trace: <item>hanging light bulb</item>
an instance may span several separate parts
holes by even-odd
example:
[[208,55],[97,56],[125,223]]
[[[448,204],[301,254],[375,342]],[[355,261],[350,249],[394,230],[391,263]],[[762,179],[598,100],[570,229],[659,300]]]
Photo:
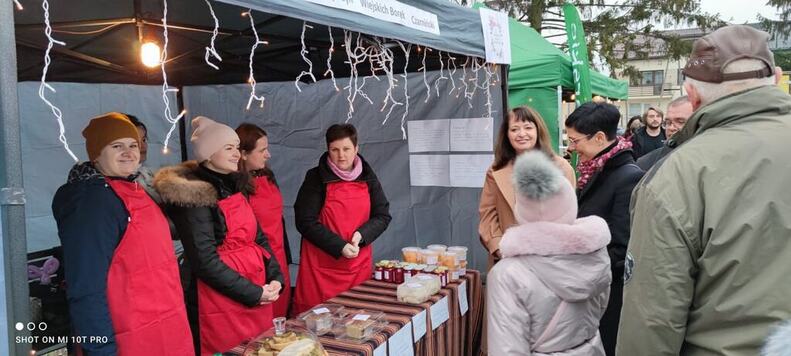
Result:
[[159,45],[152,41],[145,41],[140,48],[141,61],[146,67],[153,68],[159,66],[161,57],[161,51]]

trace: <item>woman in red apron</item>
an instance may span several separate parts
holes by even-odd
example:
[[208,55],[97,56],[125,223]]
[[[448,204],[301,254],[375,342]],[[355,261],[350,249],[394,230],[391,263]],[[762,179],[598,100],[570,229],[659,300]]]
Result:
[[75,353],[87,355],[162,355],[169,354],[190,355],[194,353],[190,340],[190,333],[176,259],[171,241],[167,220],[159,208],[140,185],[135,182],[140,161],[140,139],[138,131],[125,114],[108,113],[91,120],[83,132],[90,161],[75,165],[69,173],[68,182],[59,188],[54,198],[52,207],[64,253],[64,265],[70,314],[74,334],[86,338]]
[[273,302],[273,317],[286,317],[290,303],[291,289],[289,267],[291,260],[287,236],[284,229],[283,208],[283,199],[273,173],[266,164],[271,157],[268,147],[269,143],[266,131],[253,124],[243,123],[235,130],[240,139],[241,160],[239,162],[239,172],[249,172],[254,182],[256,192],[250,195],[249,201],[258,222],[266,237],[283,274],[283,291],[277,301]]
[[193,131],[191,142],[196,161],[189,161],[177,166],[163,168],[154,178],[154,187],[168,206],[167,211],[184,246],[185,263],[181,266],[185,284],[187,309],[197,353],[205,355],[228,351],[248,338],[256,336],[272,326],[272,303],[278,299],[282,281],[282,274],[265,237],[260,229],[246,195],[253,191],[247,175],[237,173],[240,154],[238,149],[239,139],[233,129],[204,117],[197,117],[192,121]]
[[302,237],[299,271],[295,293],[293,313],[300,313],[357,285],[370,278],[372,266],[372,243],[387,227],[390,221],[389,204],[377,177],[370,166],[358,155],[357,134],[355,127],[349,124],[339,125],[331,125],[326,134],[327,152],[320,158],[318,166],[308,171],[299,192],[294,206],[296,225]]

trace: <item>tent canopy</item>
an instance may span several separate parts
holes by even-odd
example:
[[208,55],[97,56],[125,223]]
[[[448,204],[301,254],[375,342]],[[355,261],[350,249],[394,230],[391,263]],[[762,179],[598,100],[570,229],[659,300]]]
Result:
[[[313,75],[323,79],[331,43],[328,26],[332,27],[332,36],[335,48],[330,62],[337,77],[349,76],[349,67],[343,47],[344,28],[359,33],[365,44],[371,44],[374,36],[389,40],[386,44],[393,52],[399,72],[403,71],[404,52],[393,40],[436,49],[426,54],[428,70],[440,69],[438,57],[442,51],[447,62],[447,53],[454,53],[461,64],[467,56],[485,57],[479,12],[441,0],[400,0],[405,4],[436,15],[439,25],[440,35],[422,31],[355,12],[325,6],[302,0],[217,0],[211,2],[219,23],[219,32],[214,45],[223,60],[218,63],[220,70],[211,69],[204,61],[205,47],[210,45],[214,21],[205,2],[192,0],[169,0],[168,5],[169,36],[167,69],[169,83],[176,86],[189,85],[245,83],[249,76],[248,64],[251,47],[255,40],[249,18],[240,15],[252,8],[256,31],[269,44],[258,46],[254,60],[256,81],[291,81],[308,68],[300,53],[302,46],[300,38],[304,20],[311,26],[305,33],[306,55],[313,63]],[[162,47],[163,41],[161,21],[163,9],[161,0],[71,0],[50,2],[50,20],[53,26],[53,38],[66,42],[66,46],[55,45],[52,50],[52,63],[48,76],[48,81],[102,83],[161,84],[163,79],[158,68],[146,68],[140,63],[138,50],[141,39],[155,39]],[[44,13],[41,7],[31,5],[14,13],[17,48],[19,82],[40,80],[47,40],[43,33]],[[421,67],[418,46],[412,46],[409,72]],[[359,68],[360,75],[368,75],[367,69]]]
[[[573,88],[574,84],[570,57],[550,43],[533,29],[520,23],[514,19],[510,19],[509,29],[511,37],[512,63],[509,75],[509,89],[553,87]],[[628,84],[624,81],[613,79],[595,71],[591,71],[591,85],[593,94],[622,100],[627,98]]]

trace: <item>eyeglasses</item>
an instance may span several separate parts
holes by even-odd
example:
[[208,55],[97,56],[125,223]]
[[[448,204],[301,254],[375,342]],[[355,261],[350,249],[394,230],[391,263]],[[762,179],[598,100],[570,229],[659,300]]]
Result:
[[569,136],[568,138],[570,145],[574,145],[576,146],[579,142],[583,140],[583,139],[586,140],[590,139],[592,136],[593,135],[585,135],[585,136],[577,138],[573,138]]
[[662,128],[667,128],[671,126],[674,126],[678,128],[682,128],[685,125],[686,121],[685,119],[674,119],[676,120],[670,119],[665,119],[662,123]]

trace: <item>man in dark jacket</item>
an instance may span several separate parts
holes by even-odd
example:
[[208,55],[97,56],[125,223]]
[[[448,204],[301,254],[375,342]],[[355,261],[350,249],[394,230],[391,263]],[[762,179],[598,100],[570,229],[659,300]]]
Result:
[[686,95],[675,99],[668,104],[667,111],[663,124],[668,141],[665,145],[646,154],[639,158],[636,163],[642,170],[647,172],[655,163],[659,161],[672,151],[673,148],[669,142],[676,133],[682,129],[693,112],[692,105]]
[[570,149],[578,153],[580,159],[577,168],[580,173],[577,192],[579,205],[578,218],[595,215],[605,219],[611,233],[611,241],[607,247],[611,261],[612,277],[611,292],[607,308],[600,322],[600,331],[605,350],[608,356],[614,355],[621,307],[621,293],[623,286],[624,261],[630,234],[629,206],[632,190],[644,173],[634,163],[630,142],[616,135],[620,114],[615,106],[608,104],[586,103],[577,108],[567,119],[565,123],[570,143]]
[[665,131],[662,126],[664,115],[658,108],[651,107],[644,113],[643,118],[644,126],[637,130],[631,138],[634,158],[637,159],[650,152],[663,146],[666,140]]

